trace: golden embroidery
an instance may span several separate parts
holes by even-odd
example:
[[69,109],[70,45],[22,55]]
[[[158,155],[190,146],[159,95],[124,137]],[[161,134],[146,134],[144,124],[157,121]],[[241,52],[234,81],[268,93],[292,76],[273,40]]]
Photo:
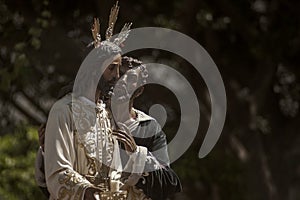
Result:
[[[60,177],[59,182],[65,185],[61,188],[60,195],[63,198],[68,198],[81,199],[84,189],[88,186],[87,183],[96,185],[104,190],[108,190],[109,180],[109,175],[110,171],[108,166],[111,166],[113,158],[114,146],[114,142],[111,136],[112,132],[112,129],[109,117],[104,104],[100,103],[96,105],[96,108],[82,100],[82,99],[73,98],[72,107],[73,117],[75,128],[74,127],[75,143],[79,148],[83,148],[86,160],[86,164],[83,177],[75,173],[68,170]],[[75,192],[73,188],[77,185]],[[86,182],[82,182],[84,177]]]
[[93,106],[90,105],[76,98],[73,98],[73,100],[69,106],[73,107],[72,108],[72,112],[75,128],[81,134],[83,134],[91,130],[91,129],[94,125],[96,120],[96,112]]
[[79,147],[84,148],[85,153],[88,161],[88,176],[94,176],[101,167],[102,163],[110,167],[112,161],[113,151],[113,141],[111,137],[112,132],[111,125],[107,110],[106,112],[105,104],[101,102],[97,103],[95,107],[77,98],[73,98],[72,107],[74,121],[76,128],[76,136]]
[[59,177],[59,182],[60,184],[64,184],[68,186],[74,186],[75,184],[83,182],[84,178],[80,175],[68,169],[67,169],[62,176]]
[[90,175],[94,176],[96,173],[96,163],[95,158],[88,158],[88,175]]
[[74,189],[67,189],[67,188],[63,186],[63,187],[60,188],[58,198],[61,199],[65,199],[68,195],[68,199],[72,199],[70,198],[72,197],[74,193]]
[[151,200],[151,198],[147,197],[144,193],[142,189],[139,189],[135,186],[130,186],[127,191],[128,191],[128,195],[127,200]]
[[[65,199],[68,195],[68,199],[71,199],[72,195],[73,197],[75,193],[75,188],[76,184],[81,183],[85,180],[82,176],[68,169],[64,172],[64,173],[59,176],[58,182],[63,185],[65,185],[60,188],[59,193],[59,199]],[[78,190],[76,196],[80,195],[79,191]],[[85,185],[81,186],[82,187]]]

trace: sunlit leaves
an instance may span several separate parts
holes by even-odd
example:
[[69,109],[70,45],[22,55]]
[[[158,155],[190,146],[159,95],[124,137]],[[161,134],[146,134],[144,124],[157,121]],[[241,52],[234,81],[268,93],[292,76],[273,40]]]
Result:
[[27,199],[36,199],[36,196],[40,196],[42,200],[44,196],[40,193],[39,189],[36,184],[34,178],[34,164],[36,153],[38,146],[37,131],[36,127],[28,127],[26,128],[17,128],[15,132],[10,134],[5,135],[0,137],[0,176],[2,177],[0,180],[0,199],[8,199],[12,200]]

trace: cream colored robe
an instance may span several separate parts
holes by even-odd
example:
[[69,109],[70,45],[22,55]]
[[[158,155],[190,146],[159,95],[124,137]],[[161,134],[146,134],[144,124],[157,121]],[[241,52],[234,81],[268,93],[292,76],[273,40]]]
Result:
[[[115,138],[111,136],[111,125],[104,104],[97,105],[82,96],[78,98],[69,94],[56,102],[51,109],[47,123],[45,137],[45,173],[47,186],[50,193],[50,199],[64,199],[79,200],[83,199],[86,187],[93,187],[93,177],[100,173],[105,176],[109,176],[113,179],[118,179],[121,170],[120,165],[119,147]],[[128,199],[147,199],[141,190],[137,190],[133,184],[129,189]],[[138,152],[134,155],[139,156],[139,164],[144,165],[146,159],[147,151],[146,147],[138,147]],[[111,168],[107,171],[104,171],[103,163]],[[137,182],[138,177],[132,182]],[[116,177],[111,177],[113,173]]]

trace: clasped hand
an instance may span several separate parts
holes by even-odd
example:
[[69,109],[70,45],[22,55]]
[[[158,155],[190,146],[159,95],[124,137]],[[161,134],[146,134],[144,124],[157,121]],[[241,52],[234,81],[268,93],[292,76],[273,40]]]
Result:
[[116,137],[117,140],[124,144],[125,148],[126,151],[132,153],[136,152],[137,148],[137,146],[132,135],[131,135],[130,131],[126,125],[122,123],[118,123],[118,124],[120,128],[118,130],[114,130],[112,134]]

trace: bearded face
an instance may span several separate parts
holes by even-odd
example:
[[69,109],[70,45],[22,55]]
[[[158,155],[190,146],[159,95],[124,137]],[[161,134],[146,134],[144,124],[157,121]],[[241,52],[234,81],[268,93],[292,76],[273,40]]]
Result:
[[115,82],[114,80],[109,81],[107,80],[102,76],[99,81],[98,86],[98,88],[101,92],[101,96],[105,97],[109,97],[111,94],[113,90]]
[[126,72],[120,79],[117,83],[114,89],[113,96],[114,101],[117,103],[122,103],[129,102],[132,96],[133,97],[134,97],[134,93],[138,87],[140,87],[139,83],[142,83],[139,81],[140,75],[140,69],[138,68],[134,68],[136,69],[131,69]]
[[116,57],[112,63],[106,68],[100,79],[98,84],[98,88],[101,92],[102,99],[109,98],[111,94],[116,83],[120,76],[120,72],[121,56],[116,56]]
[[144,91],[142,86],[146,83],[146,79],[148,75],[147,71],[144,65],[141,64],[141,61],[139,61],[130,57],[122,57],[122,65],[120,69],[121,78],[117,82],[114,88],[113,93],[111,98],[111,102],[109,101],[113,116],[116,122],[123,122],[127,121],[130,117],[131,110],[133,105],[133,100],[137,97]]

